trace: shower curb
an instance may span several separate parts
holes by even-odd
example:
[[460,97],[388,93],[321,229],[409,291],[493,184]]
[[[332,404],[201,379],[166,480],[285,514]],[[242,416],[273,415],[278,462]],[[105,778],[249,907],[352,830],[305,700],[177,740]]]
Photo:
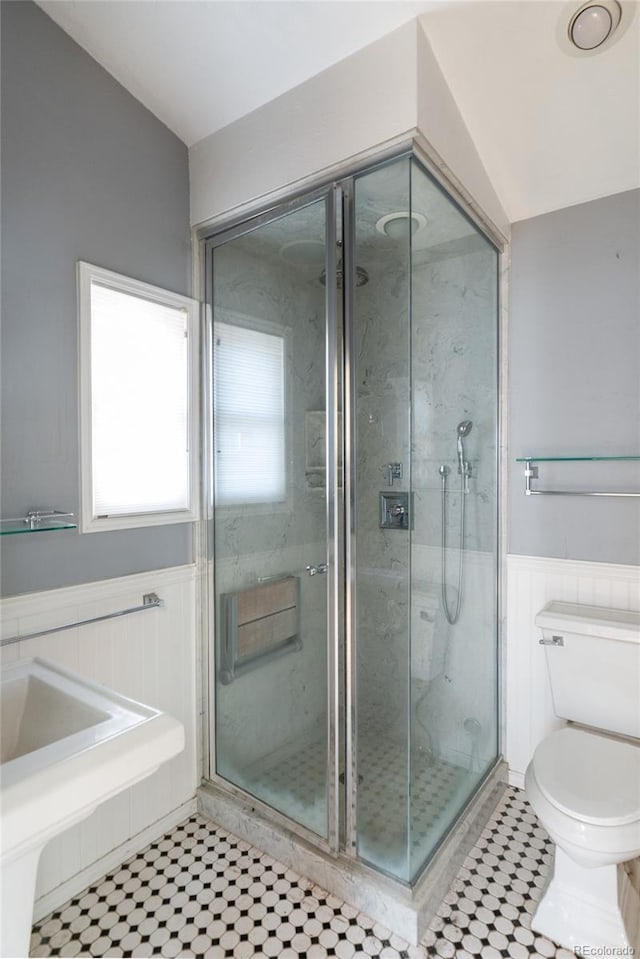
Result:
[[332,855],[319,850],[287,828],[274,825],[260,809],[248,799],[228,792],[216,783],[205,783],[197,791],[198,812],[338,897],[343,899],[413,944],[418,945],[442,899],[449,889],[461,865],[488,822],[507,785],[508,766],[501,758],[488,774],[476,793],[464,809],[418,881],[413,887],[386,876],[365,865],[342,854]]

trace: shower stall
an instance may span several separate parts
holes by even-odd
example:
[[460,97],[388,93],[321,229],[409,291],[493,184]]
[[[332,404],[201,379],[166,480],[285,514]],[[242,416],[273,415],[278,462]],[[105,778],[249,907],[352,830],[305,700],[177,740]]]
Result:
[[352,860],[408,886],[414,885],[499,759],[498,714],[498,248],[413,151],[379,162],[214,232],[205,241],[209,334],[208,438],[210,671],[208,780],[320,850]]

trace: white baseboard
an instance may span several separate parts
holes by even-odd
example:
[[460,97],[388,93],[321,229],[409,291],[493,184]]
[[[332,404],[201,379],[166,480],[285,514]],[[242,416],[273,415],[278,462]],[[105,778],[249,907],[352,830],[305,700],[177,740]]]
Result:
[[137,853],[196,812],[197,802],[195,796],[150,825],[117,847],[36,900],[34,907],[33,922],[37,922],[94,883],[116,867]]
[[520,772],[510,769],[508,775],[508,781],[509,785],[519,789],[524,789],[524,774]]

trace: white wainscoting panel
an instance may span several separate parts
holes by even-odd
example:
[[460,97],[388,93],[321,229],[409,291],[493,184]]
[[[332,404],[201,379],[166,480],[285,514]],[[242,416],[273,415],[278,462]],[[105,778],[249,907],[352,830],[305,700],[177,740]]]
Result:
[[103,874],[105,863],[115,864],[133,853],[139,843],[146,843],[189,814],[198,781],[196,729],[196,566],[187,566],[138,574],[117,579],[6,598],[0,604],[3,636],[18,635],[94,617],[141,604],[144,593],[156,592],[163,602],[163,607],[20,642],[2,649],[3,664],[40,655],[130,697],[167,712],[184,724],[185,750],[145,780],[103,804],[90,817],[50,842],[43,852],[38,873],[35,915],[37,919]]
[[535,615],[548,601],[556,600],[621,609],[640,609],[640,567],[524,556],[511,554],[507,557],[506,694],[506,757],[509,764],[511,784],[522,787],[525,770],[538,743],[549,733],[563,724],[554,714],[543,646],[539,646],[540,630],[534,624]]

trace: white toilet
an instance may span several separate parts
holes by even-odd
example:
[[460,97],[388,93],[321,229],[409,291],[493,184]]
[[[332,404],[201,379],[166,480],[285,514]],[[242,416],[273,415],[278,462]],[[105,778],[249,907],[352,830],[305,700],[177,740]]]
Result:
[[545,738],[538,746],[525,774],[525,793],[539,819],[556,845],[554,871],[531,923],[533,929],[561,945],[578,951],[613,948],[618,956],[640,954],[640,898],[637,879],[640,872],[630,862],[640,856],[640,613],[553,601],[537,614],[535,622],[542,629],[555,713],[568,723]]

